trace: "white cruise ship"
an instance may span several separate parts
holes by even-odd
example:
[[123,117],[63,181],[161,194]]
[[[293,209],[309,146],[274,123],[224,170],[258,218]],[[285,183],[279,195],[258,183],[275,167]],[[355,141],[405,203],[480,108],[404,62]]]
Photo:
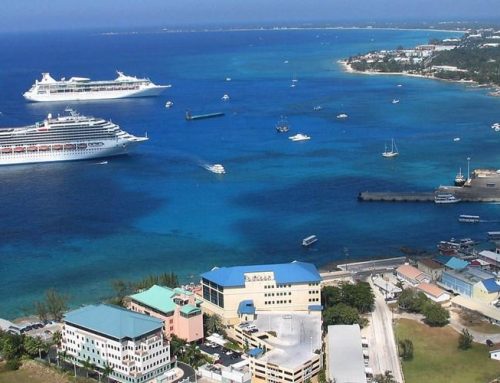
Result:
[[72,77],[68,80],[63,78],[59,81],[55,80],[49,73],[43,73],[40,81],[36,80],[30,90],[24,93],[24,98],[30,101],[37,102],[78,101],[91,100],[114,99],[132,97],[138,97],[157,96],[167,88],[171,87],[171,85],[156,85],[146,78],[139,78],[125,75],[121,72],[117,72],[118,76],[115,80],[99,81],[93,81],[88,78],[76,77]]
[[118,125],[100,118],[80,115],[71,109],[67,109],[65,115],[53,118],[50,113],[45,120],[29,126],[14,128],[0,128],[0,165],[20,164],[45,162],[91,159],[125,154],[135,145],[149,139],[145,137],[136,137],[120,129]]

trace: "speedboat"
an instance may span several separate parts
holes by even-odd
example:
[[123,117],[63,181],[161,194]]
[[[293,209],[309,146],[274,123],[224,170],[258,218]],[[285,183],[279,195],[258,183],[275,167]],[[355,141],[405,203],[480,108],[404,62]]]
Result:
[[400,102],[400,100],[398,99],[393,99],[392,102],[392,104],[396,104]]
[[224,174],[226,173],[224,167],[220,164],[215,164],[213,165],[206,165],[205,168],[213,173],[218,174]]
[[221,99],[224,101],[228,101],[230,98],[228,94],[224,94]]
[[455,142],[456,142],[460,141],[460,137],[456,137],[452,140]]
[[171,108],[174,104],[173,102],[169,100],[169,102],[168,100],[165,104],[165,108]]
[[312,109],[315,111],[319,111],[322,110],[322,106],[320,105],[316,106]]
[[298,133],[300,134],[293,135],[295,136],[290,136],[289,139],[293,141],[299,141],[310,140],[311,138],[311,137],[304,134]]
[[398,84],[397,87],[402,87],[403,85],[402,84]]
[[338,115],[335,117],[338,119],[344,119],[348,118],[348,115],[344,113],[342,113]]

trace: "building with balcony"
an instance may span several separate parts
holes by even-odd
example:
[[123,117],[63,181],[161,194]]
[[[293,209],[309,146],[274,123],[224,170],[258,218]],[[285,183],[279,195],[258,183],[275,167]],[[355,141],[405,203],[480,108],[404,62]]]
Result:
[[64,317],[62,335],[62,351],[76,364],[81,366],[85,362],[89,362],[95,365],[95,370],[101,374],[109,366],[113,370],[109,376],[112,380],[122,383],[161,383],[173,381],[175,377],[170,357],[169,343],[163,336],[162,328],[163,324],[161,320],[114,306],[101,304],[87,306],[67,313]]
[[173,289],[161,286],[155,285],[150,288],[142,292],[129,296],[127,302],[127,306],[130,310],[151,316],[162,320],[164,335],[169,338],[174,335],[189,342],[198,341],[204,337],[203,330],[203,318],[200,304],[203,302],[195,296],[192,292],[177,288]]
[[279,264],[226,267],[216,268],[201,275],[203,306],[203,310],[211,314],[219,314],[228,325],[238,323],[242,320],[253,319],[255,312],[289,311],[308,312],[320,305],[320,286],[321,278],[315,266],[309,263],[295,261],[290,263]]

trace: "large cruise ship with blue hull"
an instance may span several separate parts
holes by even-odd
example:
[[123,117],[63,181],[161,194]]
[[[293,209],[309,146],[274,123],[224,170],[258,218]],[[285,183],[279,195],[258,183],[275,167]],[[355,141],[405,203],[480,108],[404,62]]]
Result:
[[138,137],[124,131],[115,123],[99,118],[81,115],[71,109],[67,109],[65,115],[53,117],[50,113],[45,120],[29,126],[14,128],[0,128],[0,165],[7,165],[63,161],[93,159],[126,154],[136,145],[147,140],[147,137]]

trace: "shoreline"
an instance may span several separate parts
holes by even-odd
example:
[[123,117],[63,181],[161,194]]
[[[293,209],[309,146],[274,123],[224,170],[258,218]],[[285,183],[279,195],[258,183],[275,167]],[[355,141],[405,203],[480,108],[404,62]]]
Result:
[[487,95],[494,97],[500,97],[500,93],[498,90],[500,87],[495,84],[481,84],[473,80],[454,80],[439,78],[434,76],[428,75],[416,74],[404,72],[387,72],[365,71],[359,71],[354,69],[348,64],[346,60],[337,60],[337,63],[342,67],[344,72],[349,73],[355,74],[372,75],[393,75],[428,79],[442,81],[446,82],[459,84],[472,85],[476,88],[482,88],[492,90]]

